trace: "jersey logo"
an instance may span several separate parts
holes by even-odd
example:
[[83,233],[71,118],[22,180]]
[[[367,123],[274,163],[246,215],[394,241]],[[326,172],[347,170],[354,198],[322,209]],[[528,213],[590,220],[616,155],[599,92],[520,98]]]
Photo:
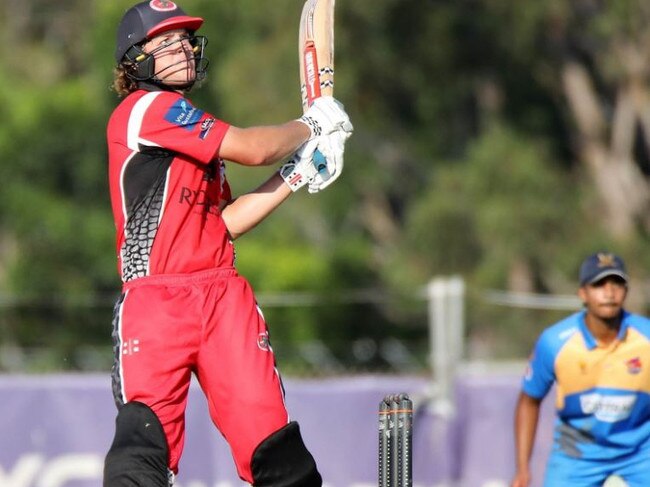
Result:
[[211,130],[215,122],[215,118],[207,118],[202,122],[201,127],[201,131],[199,135],[199,138],[203,140],[205,139]]
[[577,331],[577,327],[572,327],[566,330],[565,330],[558,334],[558,339],[563,341],[567,339],[571,336]]
[[203,189],[195,190],[185,186],[181,188],[179,196],[178,203],[192,207],[197,207],[198,213],[212,215],[220,215],[220,211],[217,200],[215,199],[218,195],[208,189]]
[[628,371],[628,373],[635,375],[640,373],[642,369],[642,363],[640,357],[635,357],[631,359],[626,361],[625,363],[627,367]]
[[132,355],[140,351],[140,339],[128,339],[122,343],[121,350],[122,348],[122,355]]
[[165,120],[171,123],[184,128],[190,131],[194,129],[195,125],[201,118],[204,112],[194,107],[185,99],[178,99],[165,115]]
[[597,420],[609,423],[613,423],[627,419],[630,415],[636,401],[636,395],[626,395],[620,396],[604,395],[597,393],[584,394],[580,398],[580,403],[583,413],[588,415],[593,414]]
[[171,1],[167,0],[151,0],[149,4],[152,9],[161,12],[167,12],[172,11],[178,9],[175,3]]
[[258,335],[257,344],[260,349],[260,350],[268,352],[270,351],[270,343],[269,339],[268,332],[265,332]]

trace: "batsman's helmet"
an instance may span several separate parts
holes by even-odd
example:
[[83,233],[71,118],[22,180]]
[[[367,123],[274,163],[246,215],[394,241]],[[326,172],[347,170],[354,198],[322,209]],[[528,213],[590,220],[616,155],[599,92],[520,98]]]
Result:
[[144,54],[141,47],[144,42],[164,32],[176,29],[186,29],[191,35],[191,41],[193,45],[197,62],[197,77],[202,78],[206,73],[208,61],[203,56],[203,50],[208,40],[203,37],[194,37],[194,32],[199,29],[204,22],[204,18],[188,16],[175,2],[168,0],[147,0],[137,4],[126,11],[118,26],[115,58],[118,64],[126,61],[135,65],[135,70],[131,73],[133,78],[140,80],[145,80],[153,77],[154,61],[153,57]]
[[142,43],[146,40],[166,31],[183,28],[194,33],[203,23],[203,18],[187,16],[183,10],[173,2],[168,0],[147,0],[136,5],[126,11],[118,27],[115,55],[116,61],[120,63],[129,49],[134,46]]

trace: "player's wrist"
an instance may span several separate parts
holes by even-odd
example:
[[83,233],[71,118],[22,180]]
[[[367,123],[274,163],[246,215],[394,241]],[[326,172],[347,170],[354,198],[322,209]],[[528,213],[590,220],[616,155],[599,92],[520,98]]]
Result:
[[305,125],[309,130],[309,134],[307,140],[311,140],[321,135],[322,131],[321,125],[312,117],[306,114],[295,120]]
[[318,173],[317,163],[314,159],[314,154],[318,145],[318,139],[313,139],[303,144],[296,152],[289,161],[280,168],[279,173],[291,190],[295,192],[303,186],[311,183]]
[[280,167],[278,172],[280,176],[284,181],[287,186],[294,192],[298,190],[305,185],[308,181],[304,176],[296,167],[296,163],[293,161],[289,161]]
[[310,130],[310,140],[321,135],[327,135],[336,131],[341,131],[352,134],[353,126],[342,104],[330,96],[322,96],[314,101],[307,111],[297,120],[305,124]]

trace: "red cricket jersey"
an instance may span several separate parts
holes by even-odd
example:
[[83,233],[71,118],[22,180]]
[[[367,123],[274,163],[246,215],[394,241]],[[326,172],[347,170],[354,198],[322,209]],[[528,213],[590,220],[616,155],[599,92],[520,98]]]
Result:
[[230,189],[226,180],[224,163],[218,156],[220,145],[230,125],[193,106],[188,99],[175,92],[158,90],[139,90],[126,97],[112,114],[107,129],[110,192],[117,233],[118,266],[123,282],[148,275],[189,273],[213,268],[232,267],[234,263],[234,249],[221,215],[220,205],[231,199]]

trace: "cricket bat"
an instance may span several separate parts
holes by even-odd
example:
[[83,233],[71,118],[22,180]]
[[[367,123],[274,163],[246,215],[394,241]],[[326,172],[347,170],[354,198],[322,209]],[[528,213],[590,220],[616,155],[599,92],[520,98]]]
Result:
[[335,0],[307,0],[304,4],[300,20],[299,37],[300,82],[303,112],[307,110],[316,98],[323,96],[332,96],[334,85],[334,14]]
[[[321,96],[332,96],[334,85],[334,14],[335,0],[306,0],[302,10],[299,28],[299,59],[300,87],[303,113],[309,108],[315,99]],[[320,151],[316,150],[314,154],[314,163],[323,177],[328,178],[326,159]]]

